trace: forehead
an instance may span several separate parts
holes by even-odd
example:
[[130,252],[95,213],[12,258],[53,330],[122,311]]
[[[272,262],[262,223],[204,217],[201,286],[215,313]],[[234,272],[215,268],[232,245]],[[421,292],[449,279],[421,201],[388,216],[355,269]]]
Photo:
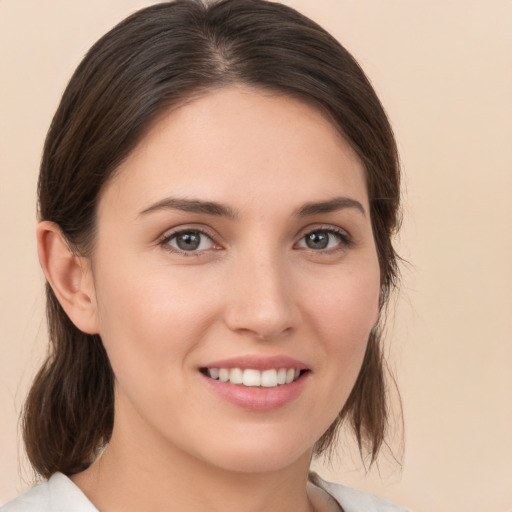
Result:
[[325,114],[310,103],[282,94],[239,86],[233,86],[202,94],[165,113],[153,126],[120,167],[114,179],[107,185],[100,203],[100,209],[116,197],[125,205],[130,204],[139,209],[166,194],[185,197],[192,195],[214,200],[234,202],[241,207],[248,206],[251,200],[257,199],[259,204],[273,204],[277,198],[294,197],[296,202],[311,200],[311,195],[320,200],[347,193],[357,196],[358,201],[367,202],[364,169],[359,158]]

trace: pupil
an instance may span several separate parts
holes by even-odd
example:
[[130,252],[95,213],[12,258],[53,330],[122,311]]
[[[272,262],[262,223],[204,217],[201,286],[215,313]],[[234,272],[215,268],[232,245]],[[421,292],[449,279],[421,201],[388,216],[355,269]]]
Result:
[[177,238],[177,244],[179,248],[183,250],[188,251],[194,250],[198,248],[200,244],[200,235],[195,232],[185,232],[180,234]]
[[329,239],[327,233],[316,232],[314,233],[310,233],[306,238],[306,243],[309,248],[318,249],[323,249],[327,247]]

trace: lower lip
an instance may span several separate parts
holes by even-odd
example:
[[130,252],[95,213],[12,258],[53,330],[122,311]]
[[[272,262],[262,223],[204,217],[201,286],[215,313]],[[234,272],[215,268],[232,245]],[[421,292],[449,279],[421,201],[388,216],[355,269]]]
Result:
[[209,389],[227,401],[237,406],[247,410],[260,411],[271,411],[282,407],[291,402],[299,396],[303,389],[309,377],[309,372],[307,372],[291,383],[269,388],[263,387],[251,387],[222,382],[201,374],[202,378],[204,378]]

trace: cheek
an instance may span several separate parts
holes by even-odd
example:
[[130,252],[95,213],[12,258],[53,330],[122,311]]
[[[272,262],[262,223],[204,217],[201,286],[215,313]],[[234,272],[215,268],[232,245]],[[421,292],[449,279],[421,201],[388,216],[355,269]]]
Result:
[[379,277],[378,272],[371,272],[346,275],[342,278],[332,280],[328,286],[324,287],[321,300],[310,300],[311,321],[324,344],[328,358],[325,362],[326,368],[332,386],[346,398],[350,392],[360,370],[365,353],[370,333],[378,319],[379,303]]
[[350,273],[331,279],[327,286],[324,286],[320,300],[314,302],[310,301],[310,310],[314,312],[318,328],[324,332],[326,338],[333,341],[337,339],[341,342],[336,345],[359,345],[361,340],[367,338],[372,328],[377,321],[379,308],[379,293],[380,289],[378,272],[373,270],[368,272]]
[[[133,278],[125,280],[120,269],[103,272],[98,294],[100,317],[100,333],[114,373],[119,396],[124,398],[116,406],[119,414],[124,414],[132,409],[137,411],[136,417],[151,418],[152,423],[176,421],[176,410],[185,410],[181,396],[191,397],[193,392],[194,360],[191,356],[205,338],[205,333],[214,320],[216,308],[215,295],[206,290],[199,294],[191,276],[169,275],[168,271],[154,268],[145,272],[139,267],[138,271],[130,274]],[[155,411],[159,411],[160,420],[155,417]],[[196,400],[192,399],[187,403],[194,404]]]
[[191,273],[174,273],[165,268],[145,268],[142,264],[132,271],[118,261],[116,266],[103,264],[97,281],[100,285],[97,289],[97,293],[100,333],[115,371],[117,366],[127,365],[134,360],[141,372],[145,366],[148,371],[157,372],[170,365],[176,366],[200,341],[215,315],[216,303],[215,290],[208,289],[199,291],[196,284],[202,280]]

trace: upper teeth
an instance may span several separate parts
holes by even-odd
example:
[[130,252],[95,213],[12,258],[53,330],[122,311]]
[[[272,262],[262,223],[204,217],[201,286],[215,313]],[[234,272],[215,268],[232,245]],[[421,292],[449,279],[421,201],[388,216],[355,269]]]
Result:
[[209,377],[225,382],[229,382],[233,384],[240,384],[251,387],[275,387],[279,385],[288,384],[294,381],[300,374],[300,370],[292,368],[271,369],[262,371],[256,369],[224,368],[208,368],[207,373]]

